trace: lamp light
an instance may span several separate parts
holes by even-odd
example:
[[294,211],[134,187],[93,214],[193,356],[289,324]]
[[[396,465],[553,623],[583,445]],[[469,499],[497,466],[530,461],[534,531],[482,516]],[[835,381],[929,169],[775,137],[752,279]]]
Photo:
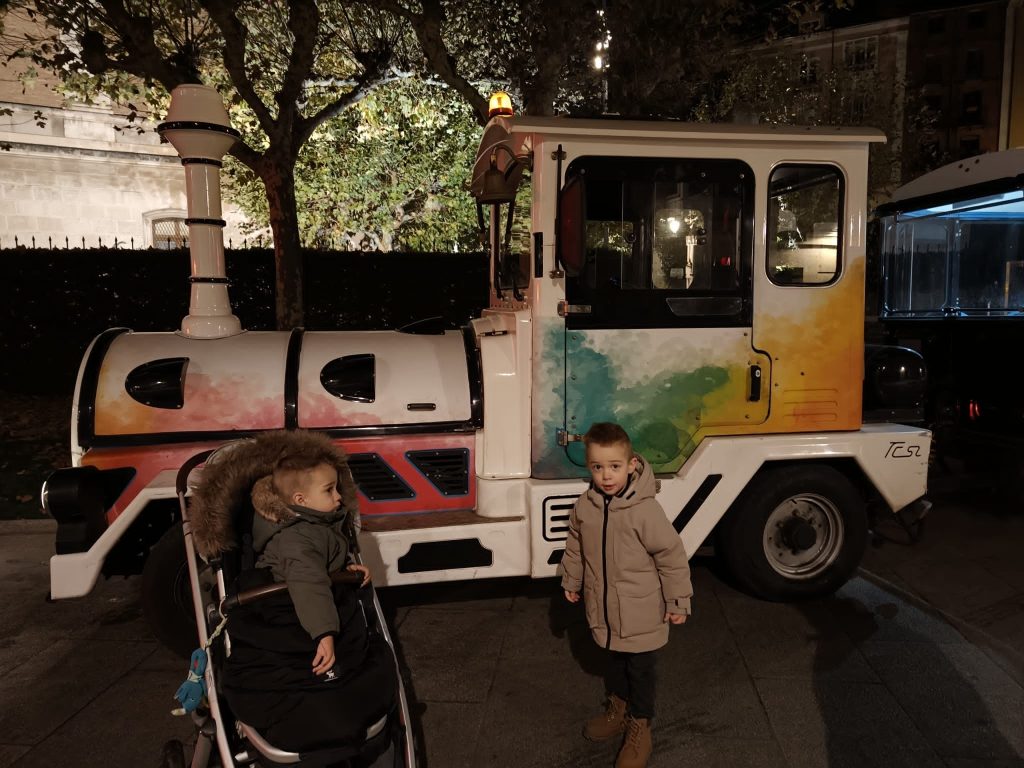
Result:
[[510,117],[514,116],[514,112],[510,96],[505,91],[497,91],[490,96],[489,102],[488,117],[493,118],[497,116],[503,116]]

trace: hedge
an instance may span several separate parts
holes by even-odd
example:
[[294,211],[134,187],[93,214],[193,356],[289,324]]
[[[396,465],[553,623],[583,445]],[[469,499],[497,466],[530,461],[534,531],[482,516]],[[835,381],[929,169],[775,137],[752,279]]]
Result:
[[[188,313],[190,264],[188,250],[52,249],[17,248],[0,251],[0,272],[6,295],[0,315],[0,388],[20,392],[51,393],[71,392],[84,350],[97,334],[110,327],[126,327],[138,331],[175,331]],[[427,317],[440,316],[448,328],[461,327],[488,303],[488,274],[485,254],[411,253],[378,253],[305,250],[304,327],[310,330],[393,329]],[[266,249],[238,249],[225,252],[232,309],[247,330],[269,330],[274,328],[274,280],[273,251]]]

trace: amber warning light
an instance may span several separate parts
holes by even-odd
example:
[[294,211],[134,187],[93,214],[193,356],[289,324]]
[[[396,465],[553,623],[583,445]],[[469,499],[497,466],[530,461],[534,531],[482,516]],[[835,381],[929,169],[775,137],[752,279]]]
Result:
[[514,115],[510,96],[506,92],[498,91],[491,95],[489,102],[488,118],[492,118],[498,116],[505,116],[510,117]]

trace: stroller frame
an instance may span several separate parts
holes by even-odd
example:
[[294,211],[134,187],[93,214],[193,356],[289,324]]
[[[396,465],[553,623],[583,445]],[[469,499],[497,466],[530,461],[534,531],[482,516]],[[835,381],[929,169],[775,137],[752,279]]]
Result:
[[[197,732],[196,743],[191,762],[191,768],[207,768],[216,749],[222,768],[256,765],[260,762],[276,765],[300,765],[306,762],[318,764],[339,750],[324,748],[308,753],[294,752],[277,748],[270,744],[253,728],[232,715],[241,749],[233,749],[225,723],[226,703],[221,701],[218,690],[218,682],[213,663],[208,663],[204,674],[208,711],[197,710],[191,713]],[[200,647],[206,648],[213,628],[223,619],[222,604],[228,594],[223,569],[215,564],[217,602],[205,602],[200,583],[199,556],[194,543],[187,499],[190,489],[189,480],[193,472],[223,447],[195,454],[182,465],[177,474],[175,487],[179,502],[187,565]],[[395,755],[396,764],[408,768],[416,768],[416,753],[411,726],[408,703],[393,641],[375,590],[370,586],[377,629],[390,649],[394,660],[397,685],[397,713],[403,733],[400,754]],[[366,740],[379,734],[393,714],[388,714],[367,729]],[[230,650],[230,636],[226,635],[223,641]]]

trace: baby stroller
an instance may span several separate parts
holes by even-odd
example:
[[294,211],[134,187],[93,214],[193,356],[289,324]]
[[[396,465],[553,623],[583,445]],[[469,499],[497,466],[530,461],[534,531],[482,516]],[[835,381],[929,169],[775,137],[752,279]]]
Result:
[[[262,615],[281,616],[283,604],[293,615],[286,585],[256,575],[269,573],[255,567],[251,535],[253,510],[247,494],[254,479],[266,469],[239,473],[229,467],[240,456],[251,467],[254,453],[259,464],[258,441],[241,440],[193,456],[178,470],[176,485],[181,511],[187,561],[198,630],[198,647],[208,648],[204,678],[206,696],[204,704],[190,713],[197,730],[191,768],[296,765],[306,768],[415,768],[416,759],[407,701],[392,640],[372,584],[359,587],[360,575],[348,572],[331,574],[336,588],[355,592],[352,602],[365,625],[368,652],[364,663],[345,676],[325,699],[323,691],[289,693],[290,701],[278,701],[276,711],[308,728],[309,723],[336,720],[327,730],[329,735],[345,734],[332,744],[330,738],[309,742],[300,748],[273,743],[273,729],[268,732],[237,715],[231,702],[243,709],[262,699],[258,689],[248,699],[232,693],[229,674],[233,634],[240,652],[244,648],[242,632],[250,632]],[[210,515],[187,501],[190,492],[208,475],[227,479],[226,507]],[[186,765],[181,742],[169,742],[164,748],[163,766],[169,768]],[[355,559],[359,559],[355,524],[347,532]],[[344,506],[355,509],[354,484],[352,490]]]

